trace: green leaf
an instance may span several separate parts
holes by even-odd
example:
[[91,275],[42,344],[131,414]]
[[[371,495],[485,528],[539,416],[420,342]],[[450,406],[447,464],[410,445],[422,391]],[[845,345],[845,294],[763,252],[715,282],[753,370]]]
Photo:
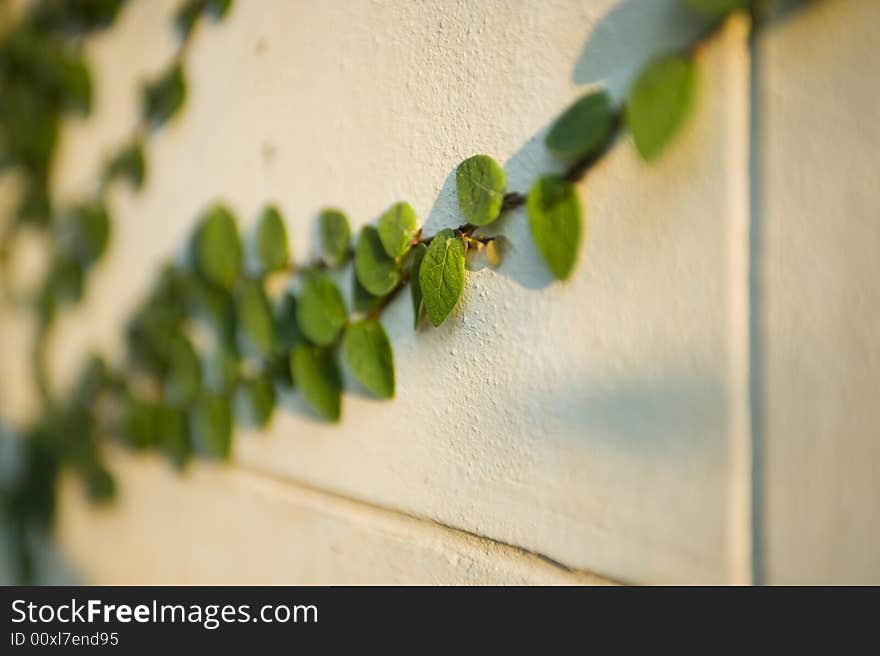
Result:
[[612,121],[611,99],[605,91],[593,91],[584,95],[571,106],[555,121],[545,140],[547,147],[554,155],[567,162],[578,160],[592,153],[604,140],[611,129]]
[[146,172],[146,166],[143,145],[139,140],[128,145],[117,154],[109,163],[107,169],[107,175],[108,179],[119,177],[127,179],[134,189],[140,189],[144,183]]
[[232,431],[232,408],[228,397],[215,395],[200,397],[193,410],[193,416],[194,430],[199,442],[208,454],[217,458],[224,460],[228,459],[231,451]]
[[191,454],[191,442],[187,418],[185,412],[178,408],[168,405],[163,405],[158,407],[156,415],[157,434],[163,448],[170,459],[178,468],[182,468],[187,462]]
[[136,398],[130,395],[126,395],[122,413],[122,432],[125,439],[131,446],[137,449],[144,449],[155,445],[158,441],[158,411],[157,407]]
[[351,245],[351,233],[347,217],[343,212],[335,209],[324,209],[319,216],[319,228],[323,261],[330,266],[340,266],[348,256]]
[[58,72],[60,76],[60,90],[65,107],[84,115],[90,113],[92,98],[92,84],[90,72],[84,60],[74,57],[66,57],[59,60],[58,65]]
[[242,248],[235,220],[229,210],[221,206],[215,206],[204,214],[195,237],[195,259],[197,268],[206,280],[219,287],[230,289],[239,275],[242,261]]
[[268,206],[263,211],[258,221],[255,233],[255,243],[256,257],[262,272],[266,273],[283,269],[287,266],[290,256],[287,233],[282,219],[277,209],[272,206]]
[[389,257],[394,258],[402,256],[409,250],[411,242],[418,229],[416,213],[412,207],[406,202],[398,202],[390,207],[379,219],[377,229],[383,248]]
[[83,290],[83,267],[77,260],[64,256],[59,256],[53,263],[48,282],[48,286],[43,292],[47,295],[44,300],[52,304],[65,301],[76,302],[82,300]]
[[160,125],[172,117],[184,103],[186,96],[186,84],[182,67],[178,61],[156,81],[146,85],[143,92],[144,117],[155,126]]
[[687,8],[709,17],[716,18],[739,9],[747,9],[756,0],[682,0],[682,4]]
[[165,394],[169,401],[177,405],[186,405],[196,397],[201,387],[201,364],[194,348],[190,341],[182,334],[177,333],[170,336],[167,346],[167,365],[168,369],[165,384]]
[[231,344],[235,341],[237,328],[236,303],[231,291],[213,286],[197,275],[189,275],[184,278],[184,285],[186,289],[186,297],[195,314],[201,317],[211,325],[219,339],[225,343]]
[[560,178],[552,176],[546,176],[539,179],[532,188],[527,197],[527,211],[532,235],[538,249],[556,278],[565,280],[570,274],[574,265],[581,238],[582,226],[582,212],[579,199],[573,186]]
[[201,0],[186,0],[180,7],[174,17],[174,21],[182,39],[187,39],[195,26],[201,14],[202,3]]
[[695,91],[697,72],[693,61],[689,56],[677,55],[665,55],[654,59],[639,75],[631,91],[626,110],[626,121],[631,131],[638,151],[645,161],[655,160],[682,126],[692,104]]
[[358,241],[355,254],[355,269],[358,279],[367,291],[377,296],[385,296],[398,284],[400,277],[399,267],[396,261],[387,254],[382,244],[378,231],[373,226],[365,226],[361,231]]
[[377,308],[382,301],[382,297],[374,295],[367,291],[360,282],[355,271],[352,271],[352,303],[355,311],[365,313],[369,312]]
[[106,467],[99,463],[94,463],[88,470],[86,476],[87,489],[89,497],[96,502],[105,502],[114,498],[116,494],[116,484],[114,478]]
[[504,171],[494,159],[486,155],[476,155],[464,161],[458,166],[456,174],[457,196],[460,209],[467,222],[479,226],[486,225],[496,220],[500,214],[504,196],[505,182]]
[[318,346],[330,345],[336,340],[347,319],[347,311],[342,297],[337,287],[327,276],[308,270],[303,277],[303,286],[297,302],[296,315],[298,324],[306,338]]
[[206,0],[206,7],[213,15],[214,20],[219,21],[223,19],[229,10],[233,3],[233,0]]
[[276,342],[278,350],[286,354],[291,350],[294,345],[304,340],[304,336],[299,326],[296,315],[297,313],[297,300],[291,293],[285,293],[282,297],[275,310]]
[[268,377],[259,377],[241,382],[239,389],[239,397],[248,420],[258,427],[265,427],[271,418],[274,410],[276,398],[274,385]]
[[341,394],[341,380],[332,350],[304,345],[297,345],[291,355],[291,366],[293,377],[309,406],[320,416],[331,421],[338,421],[340,416]]
[[224,394],[232,390],[238,379],[240,368],[240,358],[236,350],[229,346],[221,343],[204,363],[204,385],[208,391],[218,394]]
[[428,249],[425,244],[418,244],[413,250],[413,257],[410,281],[412,305],[413,305],[413,321],[414,329],[417,329],[420,320],[424,313],[423,297],[421,289],[420,278],[420,267],[424,257]]
[[433,238],[419,268],[419,283],[426,312],[433,326],[437,327],[444,321],[457,302],[463,288],[465,272],[465,251],[463,241],[450,229],[443,229]]
[[395,383],[393,357],[391,345],[382,324],[372,318],[349,325],[346,330],[342,345],[344,359],[357,380],[370,391],[380,398],[386,399],[394,396]]
[[62,244],[68,254],[86,267],[98,260],[104,252],[109,241],[111,224],[106,208],[101,204],[77,206],[72,212],[67,222],[60,227]]
[[243,281],[236,289],[236,305],[239,328],[245,339],[263,355],[271,354],[275,344],[275,324],[271,306],[261,282],[257,281]]

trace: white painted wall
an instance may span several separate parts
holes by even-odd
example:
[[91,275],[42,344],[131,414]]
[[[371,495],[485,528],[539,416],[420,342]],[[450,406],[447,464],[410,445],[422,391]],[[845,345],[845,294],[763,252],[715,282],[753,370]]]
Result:
[[[642,165],[626,140],[580,185],[590,230],[573,279],[553,283],[530,242],[522,211],[513,212],[500,227],[514,245],[500,270],[473,272],[460,306],[441,329],[413,334],[406,298],[393,306],[384,319],[395,348],[399,397],[386,404],[347,394],[341,426],[319,424],[294,397],[266,435],[239,433],[230,467],[202,467],[180,480],[156,460],[114,454],[124,490],[114,509],[95,511],[68,488],[58,529],[64,556],[91,581],[456,582],[594,582],[596,577],[637,582],[746,582],[752,580],[753,506],[761,523],[757,561],[773,580],[877,578],[880,487],[876,476],[878,417],[867,410],[880,382],[876,330],[880,301],[876,293],[877,190],[866,185],[878,149],[859,149],[860,172],[819,165],[802,150],[814,143],[828,161],[847,162],[860,138],[850,123],[819,139],[809,132],[815,116],[843,112],[860,125],[876,115],[877,85],[848,71],[853,63],[870,72],[877,60],[869,25],[880,13],[872,0],[830,1],[836,9],[811,9],[760,42],[758,61],[749,56],[745,20],[735,21],[699,55],[701,98],[691,123],[659,165]],[[267,200],[281,206],[299,258],[314,251],[314,214],[325,203],[343,207],[357,226],[371,221],[394,200],[410,200],[430,231],[457,224],[453,168],[471,153],[486,152],[505,164],[510,188],[524,190],[539,173],[556,168],[541,142],[550,121],[589,84],[604,81],[619,95],[647,55],[688,40],[672,0],[594,0],[543,2],[240,2],[223,25],[201,28],[187,58],[191,92],[184,115],[150,142],[150,180],[143,194],[115,191],[115,243],[94,277],[85,303],[62,321],[52,360],[68,380],[89,347],[119,353],[122,324],[164,259],[178,250],[203,207],[222,198],[249,224]],[[114,29],[88,43],[98,82],[95,115],[65,131],[58,169],[59,192],[73,199],[89,190],[102,157],[123,138],[136,115],[137,84],[170,56],[174,46],[167,18],[175,3],[134,1]],[[0,392],[5,414],[27,415],[26,322],[5,313],[0,321]],[[818,525],[808,526],[797,503],[805,472],[785,465],[805,428],[787,418],[805,406],[814,412],[803,456],[833,490]],[[821,314],[824,290],[862,290],[835,295],[837,312],[820,335],[794,320],[804,301]],[[828,211],[856,185],[861,195],[847,205],[860,227],[828,241]],[[807,348],[837,373],[805,384],[790,358]],[[816,248],[831,258],[826,287],[805,284]],[[757,389],[760,402],[759,487],[754,497],[752,412]],[[797,59],[806,42],[830,33],[863,35],[842,47],[838,38],[810,51],[811,65]],[[749,340],[757,294],[762,300],[760,350]],[[750,129],[755,88],[787,93],[762,92],[759,136]],[[809,83],[832,91],[837,101],[812,104]],[[844,395],[862,412],[855,421],[828,394]],[[821,169],[823,194],[814,203],[804,191]],[[801,548],[801,566],[780,564]],[[801,251],[781,240],[797,231]],[[749,234],[760,211],[760,239]],[[800,187],[790,185],[794,158]],[[750,287],[750,266],[763,274]],[[760,197],[751,185],[761,172]]]

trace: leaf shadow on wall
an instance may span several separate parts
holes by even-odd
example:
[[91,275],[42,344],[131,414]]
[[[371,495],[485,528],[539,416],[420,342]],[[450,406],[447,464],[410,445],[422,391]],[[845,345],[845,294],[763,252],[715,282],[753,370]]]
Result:
[[622,98],[631,78],[650,57],[661,52],[685,47],[695,39],[705,27],[706,21],[683,8],[679,0],[656,0],[652,2],[641,0],[626,0],[617,5],[595,23],[575,64],[572,75],[572,81],[578,84],[602,83],[616,99]]

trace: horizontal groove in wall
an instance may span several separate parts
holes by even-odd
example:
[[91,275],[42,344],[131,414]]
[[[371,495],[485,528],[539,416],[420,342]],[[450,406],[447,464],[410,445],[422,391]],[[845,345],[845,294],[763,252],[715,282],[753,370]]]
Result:
[[451,539],[468,541],[477,540],[518,558],[535,559],[535,566],[552,568],[572,578],[572,583],[611,585],[624,583],[586,570],[571,567],[544,554],[434,520],[430,518],[405,512],[399,509],[381,505],[335,491],[319,487],[306,482],[237,463],[229,466],[246,482],[271,493],[295,492],[299,497],[306,497],[312,505],[336,514],[343,514],[349,519],[360,522],[365,519],[385,521],[410,522],[423,528],[447,533]]

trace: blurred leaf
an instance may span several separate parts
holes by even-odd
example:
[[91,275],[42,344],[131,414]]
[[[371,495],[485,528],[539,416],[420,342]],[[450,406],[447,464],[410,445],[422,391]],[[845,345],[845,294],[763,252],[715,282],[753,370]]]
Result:
[[233,3],[233,0],[206,0],[206,8],[212,13],[215,20],[222,20],[228,12]]
[[107,179],[120,178],[127,179],[134,189],[139,190],[144,183],[146,172],[146,165],[144,151],[142,142],[136,141],[124,147],[107,165]]
[[347,313],[343,299],[337,287],[327,276],[308,270],[303,276],[302,290],[297,301],[297,322],[306,338],[318,346],[330,345],[336,340],[347,319]]
[[32,176],[28,177],[24,193],[16,212],[17,218],[23,222],[44,226],[48,224],[52,214],[51,201],[47,184],[44,179]]
[[370,319],[351,324],[345,331],[342,348],[345,360],[354,375],[361,384],[380,398],[386,399],[394,396],[395,383],[393,357],[391,344],[381,323],[376,320]]
[[419,268],[419,283],[425,310],[433,326],[437,327],[444,321],[457,302],[464,285],[465,271],[465,254],[463,241],[450,229],[443,229],[433,238]]
[[653,59],[637,78],[631,91],[626,110],[626,121],[631,131],[638,151],[645,161],[655,160],[682,126],[692,104],[695,91],[697,72],[691,57],[679,55],[665,55]]
[[201,388],[201,364],[195,349],[189,340],[182,333],[174,333],[169,336],[167,347],[167,375],[165,381],[165,394],[169,401],[176,405],[186,405],[195,399]]
[[402,256],[409,250],[411,242],[418,229],[416,213],[412,207],[406,202],[398,202],[390,207],[379,219],[377,229],[383,248],[389,257],[394,258]]
[[65,30],[74,33],[82,33],[106,27],[113,23],[116,18],[121,7],[125,0],[43,0],[34,5],[32,21],[44,29]]
[[59,60],[60,88],[63,106],[67,109],[86,115],[91,111],[92,85],[90,73],[83,59],[76,57],[66,57]]
[[275,311],[275,321],[277,340],[277,347],[281,352],[288,353],[294,345],[304,340],[304,336],[297,321],[297,300],[291,293],[285,293],[278,304]]
[[257,224],[255,238],[256,257],[262,272],[266,273],[283,269],[287,266],[290,256],[287,233],[282,219],[277,209],[272,206],[267,206],[263,211]]
[[291,366],[293,377],[305,400],[312,409],[323,418],[337,422],[340,416],[341,394],[341,380],[332,349],[297,345],[291,355]]
[[213,286],[198,276],[186,276],[184,280],[189,305],[211,325],[219,339],[224,343],[231,345],[235,342],[237,330],[237,321],[235,299],[229,290]]
[[285,388],[292,388],[295,384],[292,374],[290,359],[290,349],[282,353],[278,352],[268,359],[265,366],[265,371],[274,383]]
[[238,287],[236,293],[236,300],[239,329],[248,342],[264,356],[271,353],[275,344],[275,325],[271,307],[261,281],[243,281]]
[[51,299],[45,297],[44,301],[54,304],[65,302],[75,303],[81,301],[83,294],[83,267],[78,261],[62,255],[57,257],[52,264],[48,282],[48,288],[43,291],[50,295]]
[[582,213],[579,199],[573,186],[560,178],[552,176],[546,176],[539,179],[532,188],[527,199],[527,209],[530,227],[536,246],[556,278],[564,279],[569,276],[574,266],[581,238],[582,226]]
[[414,329],[417,329],[420,320],[424,313],[423,296],[421,291],[420,274],[420,269],[424,256],[427,252],[428,248],[425,244],[418,244],[413,250],[413,259],[410,279],[412,306],[413,304],[413,323]]
[[73,209],[67,220],[60,225],[59,232],[59,238],[66,252],[86,267],[98,260],[106,249],[110,236],[111,223],[105,207],[100,203],[90,205],[81,205]]
[[241,382],[239,388],[239,395],[246,412],[248,420],[258,427],[265,427],[273,414],[276,399],[275,390],[271,380],[266,377],[259,377]]
[[488,225],[499,217],[504,198],[505,180],[504,171],[494,159],[486,155],[476,155],[464,161],[457,167],[456,176],[457,196],[460,210],[468,223],[479,226]]
[[174,21],[177,28],[182,39],[187,40],[200,16],[203,4],[202,0],[186,0],[179,8],[174,17]]
[[591,91],[580,98],[559,117],[552,126],[545,140],[547,147],[554,155],[567,162],[573,162],[590,154],[603,142],[611,128],[612,118],[611,99],[605,91]]
[[190,458],[192,449],[187,417],[184,411],[169,405],[162,405],[157,408],[156,417],[157,432],[161,445],[173,464],[179,468],[184,467]]
[[195,237],[195,258],[197,267],[206,280],[219,287],[230,289],[239,275],[242,261],[242,249],[234,217],[225,207],[217,205],[204,214]]
[[106,363],[100,356],[91,355],[86,361],[78,377],[74,393],[74,397],[76,404],[86,407],[91,407],[109,384],[110,378]]
[[100,502],[105,502],[114,498],[116,494],[116,484],[113,477],[107,468],[103,465],[96,463],[88,472],[86,478],[88,494],[93,501]]
[[355,311],[364,313],[372,311],[380,305],[383,299],[379,296],[376,296],[367,291],[360,282],[355,271],[352,271],[352,302]]
[[238,381],[240,366],[240,356],[231,346],[220,343],[204,364],[205,389],[216,394],[222,394],[230,392]]
[[348,220],[345,214],[335,209],[325,209],[319,216],[319,227],[323,260],[330,266],[340,266],[348,256],[351,245],[351,234]]
[[143,92],[144,118],[154,125],[158,126],[170,119],[182,106],[186,97],[186,84],[181,63],[178,61],[158,79],[146,85]]
[[385,296],[398,284],[400,277],[398,265],[395,260],[389,257],[383,247],[378,231],[373,226],[365,226],[361,231],[356,248],[355,257],[355,266],[356,274],[360,282],[367,291],[377,296]]
[[199,442],[209,455],[224,460],[228,459],[231,451],[232,431],[232,410],[229,398],[225,396],[213,395],[203,397],[198,400],[193,410],[194,430]]
[[158,411],[157,407],[127,394],[125,399],[122,414],[122,432],[125,439],[133,448],[142,449],[151,447],[159,443],[158,424]]

